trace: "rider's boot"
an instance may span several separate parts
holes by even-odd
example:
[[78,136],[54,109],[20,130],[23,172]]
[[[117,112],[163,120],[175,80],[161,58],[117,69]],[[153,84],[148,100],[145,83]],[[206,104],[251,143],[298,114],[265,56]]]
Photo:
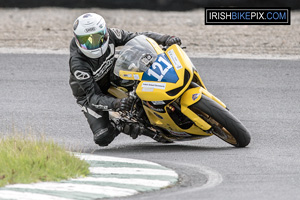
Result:
[[148,136],[158,142],[165,143],[172,143],[172,141],[166,138],[165,138],[156,132],[143,127],[144,126],[141,126],[137,123],[126,123],[119,120],[114,120],[114,122],[112,122],[117,129],[121,132],[122,132],[130,136],[134,139],[135,139],[140,135]]
[[129,124],[125,124],[124,127],[123,132],[128,135],[134,139],[135,139],[140,135],[141,129],[138,123],[133,123]]
[[158,142],[163,143],[172,143],[172,140],[169,139],[164,137],[160,134],[157,133],[157,132],[149,130],[150,129],[145,128],[140,132],[142,132],[141,134],[149,137],[153,139]]
[[141,128],[139,124],[137,123],[127,123],[118,119],[112,119],[111,122],[114,126],[120,132],[122,132],[130,136],[134,139],[136,139],[141,133]]

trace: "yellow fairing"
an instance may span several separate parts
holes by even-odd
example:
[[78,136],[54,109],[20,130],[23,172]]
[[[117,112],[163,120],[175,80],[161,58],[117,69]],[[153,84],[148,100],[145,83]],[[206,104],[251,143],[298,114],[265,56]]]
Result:
[[[193,65],[187,55],[176,45],[172,45],[165,53],[171,62],[174,67],[179,78],[179,80],[175,83],[148,81],[141,81],[138,86],[136,90],[137,95],[143,100],[148,101],[174,100],[180,97],[183,93],[189,86],[194,76],[194,72]],[[186,110],[185,115],[190,119],[195,122],[196,125],[192,125],[189,129],[183,129],[178,126],[172,119],[166,110],[163,112],[157,112],[147,106],[143,106],[148,118],[153,125],[165,128],[165,129],[174,131],[179,132],[184,132],[189,133],[194,135],[211,136],[212,134],[204,132],[203,130],[208,130],[212,127],[203,120],[190,110]],[[151,42],[151,38],[147,41],[149,41],[158,54],[164,53],[155,42]],[[168,95],[168,91],[181,87],[181,89],[176,95],[172,96]],[[196,75],[200,85],[202,85],[205,87],[199,75]],[[152,88],[142,86],[153,84]],[[188,80],[185,80],[186,76],[186,73],[189,73]],[[175,54],[175,56],[178,60],[173,59]]]
[[143,106],[148,118],[153,125],[157,126],[170,130],[178,132],[184,132],[189,133],[194,135],[211,136],[212,134],[204,132],[204,131],[197,126],[196,125],[192,125],[189,129],[182,129],[175,124],[173,120],[172,120],[167,112],[163,113],[157,112],[145,106]]
[[110,86],[110,88],[108,90],[109,93],[114,96],[118,98],[127,98],[128,96],[127,92],[128,92],[125,88],[119,87]]
[[[176,99],[181,96],[184,91],[188,88],[192,80],[193,74],[193,66],[192,64],[186,55],[178,45],[172,45],[165,53],[174,66],[176,66],[172,59],[169,55],[176,55],[176,57],[180,63],[180,67],[175,68],[177,75],[180,79],[175,83],[164,82],[148,81],[141,81],[138,86],[136,90],[137,95],[143,100],[150,101],[171,100]],[[180,87],[182,87],[180,91],[173,96],[166,93]],[[188,81],[185,78],[187,73],[189,75]],[[157,52],[161,52],[160,51],[155,48]]]
[[[182,95],[181,100],[181,107],[182,109],[186,109],[189,106],[199,101],[200,100],[202,95],[205,95],[215,101],[223,107],[226,108],[226,105],[216,97],[206,90],[206,89],[199,87],[195,88],[192,88],[188,90]],[[198,97],[193,99],[193,95],[197,95],[197,96]],[[198,95],[196,94],[200,94]]]
[[197,126],[204,130],[208,130],[212,127],[201,118],[191,110],[188,107],[193,104],[197,102],[201,99],[202,95],[206,95],[208,97],[212,99],[218,103],[225,108],[226,108],[226,105],[210,93],[205,89],[201,87],[196,87],[198,88],[192,88],[188,90],[182,95],[180,103],[181,105],[181,112],[193,121],[194,121]]
[[162,53],[164,53],[164,52],[154,40],[150,38],[147,38],[147,40],[152,46],[155,50],[158,55]]
[[193,82],[197,83],[197,84],[205,89],[206,89],[206,88],[198,72],[196,71],[194,71],[194,77]]
[[[147,38],[148,42],[152,45],[158,55],[164,53],[168,58],[172,64],[175,71],[178,77],[178,81],[175,83],[155,81],[142,81],[143,72],[138,72],[120,71],[121,78],[129,80],[139,80],[140,82],[136,89],[136,93],[140,98],[142,100],[146,102],[169,102],[169,105],[166,105],[159,110],[151,109],[149,106],[143,105],[143,107],[149,120],[152,125],[178,132],[185,132],[193,135],[210,136],[213,134],[204,132],[212,127],[187,107],[191,105],[200,100],[200,99],[203,94],[213,99],[225,107],[225,105],[211,94],[207,91],[200,77],[189,58],[181,48],[177,45],[173,45],[164,52],[157,44],[156,42],[149,38]],[[169,114],[167,107],[181,96],[181,112],[187,117],[195,123],[189,129],[182,129],[175,123]],[[188,89],[192,81],[202,87],[192,88]],[[193,94],[199,94],[196,99]]]

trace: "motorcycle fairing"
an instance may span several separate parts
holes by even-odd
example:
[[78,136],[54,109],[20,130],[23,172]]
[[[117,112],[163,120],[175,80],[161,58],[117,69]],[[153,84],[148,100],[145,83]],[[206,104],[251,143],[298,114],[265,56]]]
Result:
[[148,70],[144,72],[144,73],[141,80],[144,81],[156,81],[161,82],[176,83],[178,80],[179,79],[176,73],[176,72],[167,56],[164,53],[159,55],[158,54],[157,58],[154,63],[150,66]]
[[[160,80],[158,79],[154,80],[146,76],[147,70],[141,72],[141,71],[125,70],[123,69],[119,71],[119,77],[129,80],[140,80],[140,81],[136,89],[136,93],[143,102],[143,108],[151,124],[155,126],[169,130],[170,136],[173,135],[172,132],[176,133],[183,132],[200,137],[203,136],[212,136],[212,132],[208,131],[212,127],[187,107],[193,103],[200,100],[202,94],[207,94],[203,83],[193,64],[183,50],[177,44],[170,46],[164,53],[162,50],[152,39],[146,37],[146,39],[155,51],[157,56],[154,63],[158,61],[159,58],[163,59],[169,63],[162,67],[162,71],[167,68],[168,69],[163,77],[159,76]],[[181,126],[175,119],[170,112],[169,108],[175,101],[179,104],[183,102],[178,100],[185,98],[187,102],[180,106],[179,110],[186,119],[194,122],[187,126]],[[165,105],[158,106],[151,103],[156,101],[160,102],[169,102]],[[197,88],[189,88],[192,81],[199,85]],[[170,79],[169,74],[176,74],[175,79]],[[173,137],[181,137],[186,138],[187,135],[177,136],[179,135]],[[202,87],[205,91],[199,91]],[[169,67],[170,63],[173,64],[171,68]],[[193,95],[198,93],[200,95]]]
[[[209,92],[205,89],[201,87],[197,87],[195,88],[191,88],[184,92],[184,93],[181,98],[180,105],[181,103],[181,110],[184,111],[191,105],[196,103],[197,102],[201,99],[202,95],[205,95],[215,101],[223,107],[226,108],[226,105],[216,97]],[[197,94],[195,99],[195,94]]]
[[[176,83],[168,82],[150,81],[144,79],[144,74],[142,79],[137,88],[136,92],[139,97],[145,101],[160,101],[162,100],[172,102],[178,98],[186,89],[190,84],[193,78],[194,69],[193,65],[185,53],[181,49],[178,45],[173,45],[164,53],[158,50],[157,49],[157,53],[160,53],[157,59],[159,59],[159,56],[166,56],[172,64],[172,70],[177,73],[179,79]],[[208,130],[212,127],[199,117],[193,113],[186,113],[188,118],[189,118],[196,123],[185,129],[178,126],[174,121],[166,110],[169,104],[164,106],[160,106],[160,109],[157,109],[155,105],[150,106],[144,103],[143,107],[150,122],[152,124],[156,126],[164,128],[169,131],[169,136],[176,137],[177,141],[179,136],[177,136],[172,134],[172,132],[183,132],[188,133],[184,136],[180,136],[182,139],[187,137],[188,134],[192,134],[198,136],[210,136],[213,134],[203,131]],[[199,84],[203,84],[199,75],[197,76]],[[175,90],[174,95],[169,91]],[[150,90],[150,85],[154,86]],[[147,38],[148,41],[152,39]],[[161,110],[162,107],[164,111]]]
[[[158,54],[158,60],[161,55],[165,55],[172,64],[172,68],[168,70],[176,72],[178,79],[175,83],[174,82],[167,82],[157,81],[143,80],[139,83],[135,93],[142,99],[148,101],[172,100],[179,98],[183,93],[189,86],[192,80],[193,76],[193,65],[179,46],[175,44],[168,48],[164,54]],[[173,51],[176,56],[182,67],[180,68],[174,68],[175,63],[172,60],[168,54],[169,51]],[[170,77],[166,77],[166,79],[170,79]],[[146,39],[149,40],[149,38]],[[153,85],[153,87],[150,86]]]
[[143,107],[149,120],[152,125],[156,126],[169,130],[177,132],[184,132],[190,134],[196,135],[211,136],[212,134],[206,132],[199,128],[197,125],[193,124],[190,128],[186,129],[183,129],[178,126],[173,120],[167,112],[164,113],[155,111],[148,107],[144,105]]

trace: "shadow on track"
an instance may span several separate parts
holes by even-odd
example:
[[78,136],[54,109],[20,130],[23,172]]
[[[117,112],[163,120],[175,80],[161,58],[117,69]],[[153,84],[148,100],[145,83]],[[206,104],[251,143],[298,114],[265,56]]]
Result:
[[177,144],[173,143],[171,144],[149,143],[146,143],[142,144],[127,144],[115,147],[108,147],[100,148],[96,150],[86,149],[85,152],[88,153],[93,152],[97,154],[98,153],[107,153],[130,154],[139,152],[140,153],[151,153],[166,152],[170,152],[174,153],[179,152],[183,152],[199,151],[203,152],[210,151],[208,152],[219,151],[232,150],[237,149],[237,148],[229,146],[224,147],[196,146],[181,144]]

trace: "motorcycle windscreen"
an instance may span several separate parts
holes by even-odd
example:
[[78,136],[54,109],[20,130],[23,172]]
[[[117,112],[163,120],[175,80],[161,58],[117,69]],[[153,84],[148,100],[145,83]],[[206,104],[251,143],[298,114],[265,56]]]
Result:
[[155,50],[152,46],[147,40],[147,36],[140,35],[127,42],[120,52],[115,64],[114,71],[114,75],[119,76],[119,71],[138,72],[144,72],[148,70],[148,66],[156,60],[157,56],[157,54]]
[[176,83],[179,79],[175,70],[173,66],[167,56],[163,53],[164,54],[159,54],[156,59],[153,63],[143,74],[142,81],[152,81],[163,82]]

